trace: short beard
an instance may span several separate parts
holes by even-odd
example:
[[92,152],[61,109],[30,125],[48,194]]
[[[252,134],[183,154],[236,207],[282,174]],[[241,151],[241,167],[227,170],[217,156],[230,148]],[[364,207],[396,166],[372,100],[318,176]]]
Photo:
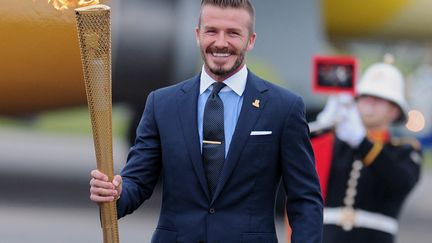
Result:
[[210,71],[214,74],[218,76],[223,77],[227,76],[231,74],[240,67],[243,62],[244,58],[244,55],[240,55],[239,57],[231,68],[227,70],[222,69],[221,65],[219,68],[214,69],[207,65],[208,66]]
[[243,50],[239,52],[238,57],[234,64],[231,68],[227,70],[222,68],[222,66],[216,67],[218,68],[213,68],[208,65],[205,54],[205,52],[202,52],[202,57],[204,61],[210,72],[211,72],[217,76],[222,77],[222,78],[228,76],[238,69],[242,64],[245,58],[245,51]]

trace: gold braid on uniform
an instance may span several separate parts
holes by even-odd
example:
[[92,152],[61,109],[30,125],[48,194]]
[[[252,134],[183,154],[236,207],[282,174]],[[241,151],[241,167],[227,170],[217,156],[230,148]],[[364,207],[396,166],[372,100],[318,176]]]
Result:
[[379,154],[383,148],[383,143],[379,142],[375,142],[372,148],[371,149],[364,158],[363,160],[363,164],[364,162],[365,166],[367,166],[371,165]]

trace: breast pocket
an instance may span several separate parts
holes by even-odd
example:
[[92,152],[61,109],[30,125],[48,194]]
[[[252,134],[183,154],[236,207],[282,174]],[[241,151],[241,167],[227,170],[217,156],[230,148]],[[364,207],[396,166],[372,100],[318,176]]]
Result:
[[248,142],[251,143],[275,143],[276,141],[275,136],[272,134],[265,134],[263,135],[250,135],[249,138]]

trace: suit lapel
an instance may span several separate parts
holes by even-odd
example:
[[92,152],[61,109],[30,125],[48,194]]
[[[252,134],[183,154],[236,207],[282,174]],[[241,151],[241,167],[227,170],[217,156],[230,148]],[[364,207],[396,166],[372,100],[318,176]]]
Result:
[[182,88],[178,100],[178,112],[180,117],[181,125],[188,150],[195,172],[198,178],[202,188],[206,195],[208,199],[210,199],[208,187],[207,182],[205,175],[201,154],[199,136],[198,132],[197,117],[197,106],[199,91],[199,74],[191,80],[185,83]]
[[[240,156],[254,126],[266,104],[267,100],[267,88],[263,81],[254,75],[249,71],[246,85],[244,93],[244,97],[242,107],[230,145],[223,169],[211,203],[212,205],[221,192],[228,179],[232,173],[238,161]],[[252,103],[257,104],[257,100],[259,103],[258,107]]]

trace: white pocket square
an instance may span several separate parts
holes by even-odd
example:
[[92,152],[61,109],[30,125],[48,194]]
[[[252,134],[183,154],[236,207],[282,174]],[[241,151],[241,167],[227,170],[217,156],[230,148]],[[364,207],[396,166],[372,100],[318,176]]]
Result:
[[253,131],[249,134],[252,136],[257,136],[268,135],[272,134],[272,131]]

